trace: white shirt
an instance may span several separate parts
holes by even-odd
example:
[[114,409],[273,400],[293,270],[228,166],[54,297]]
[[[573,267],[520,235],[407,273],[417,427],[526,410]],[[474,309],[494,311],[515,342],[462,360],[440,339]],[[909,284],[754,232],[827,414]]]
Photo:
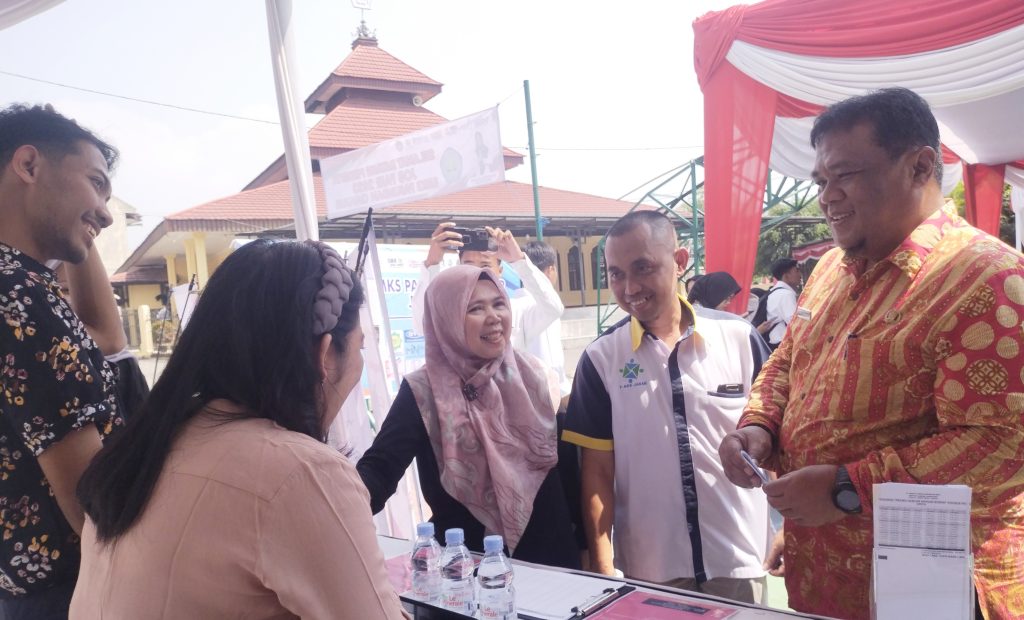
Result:
[[[518,350],[529,353],[539,359],[557,375],[561,397],[568,395],[572,386],[565,373],[564,349],[562,344],[560,318],[565,308],[560,297],[548,278],[526,258],[509,263],[522,282],[522,288],[509,292],[512,315],[512,346]],[[420,280],[411,302],[413,328],[418,334],[423,334],[423,320],[426,288],[441,269],[440,264],[427,267],[422,265]]]
[[756,578],[765,575],[762,565],[769,540],[770,525],[766,497],[761,489],[742,489],[727,480],[717,450],[726,433],[734,429],[748,399],[751,384],[768,352],[754,328],[740,317],[699,308],[693,327],[674,344],[658,340],[631,317],[619,322],[587,347],[576,371],[563,439],[589,449],[614,451],[614,562],[627,576],[658,583],[678,578]]
[[766,304],[767,320],[776,322],[768,337],[768,342],[774,345],[780,343],[797,309],[797,295],[794,289],[785,282],[780,280],[771,288],[775,291],[769,291],[770,295]]

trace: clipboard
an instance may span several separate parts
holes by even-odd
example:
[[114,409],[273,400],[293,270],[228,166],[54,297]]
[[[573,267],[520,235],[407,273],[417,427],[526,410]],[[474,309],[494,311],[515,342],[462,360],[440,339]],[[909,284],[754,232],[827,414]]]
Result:
[[[622,597],[634,592],[636,588],[628,585],[624,585],[618,588],[608,588],[600,595],[582,602],[570,610],[571,615],[567,616],[564,620],[584,620],[590,618],[595,618],[599,616],[601,611],[608,606]],[[521,620],[545,620],[520,611],[519,610],[518,615]]]

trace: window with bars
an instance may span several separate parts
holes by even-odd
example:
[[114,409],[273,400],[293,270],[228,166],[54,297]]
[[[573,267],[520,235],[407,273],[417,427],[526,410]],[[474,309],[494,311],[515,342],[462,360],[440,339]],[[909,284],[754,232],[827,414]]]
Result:
[[583,277],[580,247],[574,246],[568,250],[568,272],[569,286],[570,290],[575,291],[583,290]]

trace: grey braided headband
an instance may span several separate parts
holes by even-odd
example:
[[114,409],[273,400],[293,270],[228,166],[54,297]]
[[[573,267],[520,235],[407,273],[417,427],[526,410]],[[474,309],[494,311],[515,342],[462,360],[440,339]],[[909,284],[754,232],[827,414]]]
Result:
[[353,285],[353,276],[351,271],[337,252],[325,243],[317,241],[305,241],[318,250],[323,264],[324,272],[321,278],[321,286],[314,299],[313,314],[314,318],[313,327],[313,336],[319,336],[329,332],[335,328],[339,321],[344,304],[348,301]]

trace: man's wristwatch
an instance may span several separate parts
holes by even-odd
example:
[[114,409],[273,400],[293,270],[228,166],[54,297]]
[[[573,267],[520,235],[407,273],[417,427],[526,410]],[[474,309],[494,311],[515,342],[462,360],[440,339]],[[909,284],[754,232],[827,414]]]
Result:
[[832,492],[832,499],[833,503],[838,509],[847,514],[858,514],[862,512],[861,502],[858,494],[852,482],[849,474],[845,466],[841,465],[836,470],[834,486]]

